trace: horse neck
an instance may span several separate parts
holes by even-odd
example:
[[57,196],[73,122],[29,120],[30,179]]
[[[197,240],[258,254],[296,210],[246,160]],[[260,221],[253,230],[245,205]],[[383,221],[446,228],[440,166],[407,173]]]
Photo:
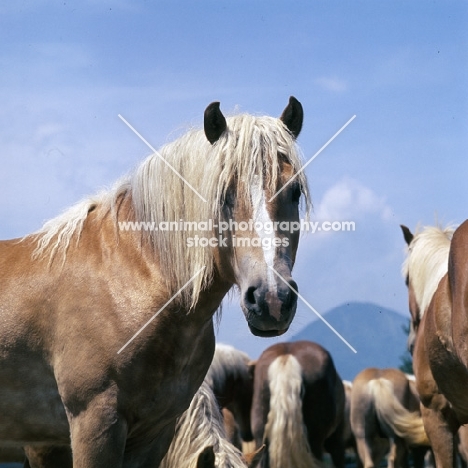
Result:
[[[174,273],[174,263],[183,263],[181,259],[177,257],[171,258],[170,248],[164,249],[158,248],[158,243],[154,240],[159,231],[131,230],[122,233],[121,226],[133,224],[140,227],[146,222],[138,219],[131,193],[127,193],[122,201],[114,222],[119,230],[119,236],[126,238],[128,243],[133,245],[139,255],[147,262],[150,268],[153,264],[158,268],[165,267],[160,276],[166,281],[167,288],[171,295],[178,295],[181,288],[179,284],[175,284],[172,280],[174,275],[167,274],[169,268]],[[210,316],[218,309],[223,298],[234,284],[220,275],[216,260],[213,265],[205,265],[206,269],[211,270],[210,278],[205,283],[205,287],[197,286],[197,300],[191,304],[184,295],[180,293],[182,308],[196,312],[207,311]],[[193,274],[183,266],[184,274],[189,280],[194,278]],[[204,270],[195,279],[194,283],[206,275]],[[189,286],[185,291],[190,291],[190,284],[186,282],[183,286]],[[166,235],[162,231],[159,235]],[[208,259],[213,257],[208,255]]]
[[409,255],[407,266],[411,285],[413,289],[416,302],[418,306],[421,319],[428,307],[442,277],[447,273],[448,265],[448,258],[450,246],[450,233],[445,233],[445,231],[439,231],[437,239],[426,237],[424,230],[416,240],[413,251]]

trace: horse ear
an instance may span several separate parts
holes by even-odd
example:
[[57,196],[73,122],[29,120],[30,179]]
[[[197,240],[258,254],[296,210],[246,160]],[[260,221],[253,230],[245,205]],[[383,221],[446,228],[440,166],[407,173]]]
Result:
[[214,468],[215,466],[215,456],[213,446],[207,446],[199,455],[197,461],[197,468]]
[[254,452],[245,454],[244,457],[246,463],[249,468],[253,468],[257,467],[261,460],[266,449],[266,445],[264,444],[255,451]]
[[226,130],[227,126],[225,117],[220,110],[220,102],[214,102],[209,104],[204,113],[204,128],[205,134],[209,142],[213,144],[218,140],[222,133]]
[[291,96],[288,104],[281,116],[280,119],[286,126],[294,137],[297,138],[302,128],[303,120],[303,108],[301,104],[295,97]]
[[414,236],[409,229],[409,228],[404,225],[400,225],[401,229],[402,229],[404,238],[407,244],[410,245],[410,244],[414,238]]

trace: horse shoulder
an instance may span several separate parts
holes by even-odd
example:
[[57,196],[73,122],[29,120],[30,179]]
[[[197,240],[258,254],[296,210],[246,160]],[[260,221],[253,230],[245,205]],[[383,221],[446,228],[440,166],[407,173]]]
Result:
[[450,249],[448,267],[448,276],[450,287],[450,292],[452,307],[452,331],[454,343],[457,353],[465,368],[468,368],[468,268],[468,219],[454,233]]

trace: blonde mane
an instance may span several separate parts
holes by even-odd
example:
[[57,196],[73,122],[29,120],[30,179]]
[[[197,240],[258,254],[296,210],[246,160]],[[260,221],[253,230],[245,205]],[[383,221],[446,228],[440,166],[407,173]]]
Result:
[[224,429],[221,413],[214,395],[208,384],[205,381],[195,395],[188,410],[178,419],[175,435],[168,451],[161,463],[160,468],[196,468],[198,456],[206,446],[212,446],[215,454],[215,467],[220,468],[246,468],[247,464],[244,460],[240,451],[228,441]]
[[410,280],[420,312],[420,319],[427,309],[441,279],[447,273],[448,267],[448,258],[450,245],[454,230],[453,227],[442,228],[437,226],[424,227],[419,233],[416,233],[407,250],[407,256],[403,264],[402,271],[403,276]]
[[270,394],[270,409],[265,427],[264,438],[268,448],[270,468],[281,468],[291,466],[297,468],[319,468],[325,466],[311,452],[307,438],[307,429],[304,423],[302,408],[302,393],[303,389],[301,365],[293,355],[287,354],[277,357],[270,365],[268,371]]
[[[128,221],[173,225],[181,222],[206,222],[211,219],[216,223],[221,215],[222,202],[229,187],[235,188],[241,203],[251,204],[251,188],[262,184],[262,188],[274,193],[278,182],[280,162],[284,157],[291,165],[304,194],[306,217],[311,207],[307,183],[304,173],[299,171],[302,165],[300,152],[286,126],[278,119],[266,116],[260,117],[244,114],[227,118],[227,129],[214,145],[210,144],[202,130],[193,129],[175,141],[164,146],[158,154],[153,154],[141,163],[134,173],[119,181],[112,189],[82,201],[46,224],[33,235],[38,235],[38,245],[34,256],[49,254],[52,261],[57,254],[61,254],[64,262],[70,245],[78,245],[89,211],[98,207],[101,213],[111,213],[116,223],[120,221],[116,208],[119,198],[128,197],[132,203],[134,219]],[[202,290],[210,284],[214,268],[213,248],[209,247],[187,248],[187,238],[196,236],[211,237],[212,232],[179,230],[148,230],[138,234],[147,238],[160,264],[164,266],[164,272],[169,290],[174,293],[187,283],[203,268],[203,273],[198,275],[181,295],[182,304],[190,309],[195,305]],[[206,201],[201,200],[189,187],[187,181]],[[183,181],[173,169],[183,176]]]

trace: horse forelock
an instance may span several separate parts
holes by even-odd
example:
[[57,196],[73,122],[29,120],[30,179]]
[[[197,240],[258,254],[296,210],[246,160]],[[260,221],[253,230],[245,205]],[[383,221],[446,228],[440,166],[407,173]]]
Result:
[[407,249],[407,255],[402,268],[402,273],[405,278],[408,278],[414,293],[415,298],[419,308],[421,318],[425,313],[442,277],[447,273],[448,267],[448,258],[451,240],[455,229],[451,226],[444,228],[437,226],[429,226],[416,233],[410,245]]
[[[222,203],[229,189],[235,190],[238,203],[249,207],[252,203],[252,188],[261,184],[263,189],[272,194],[276,193],[280,169],[284,161],[291,165],[303,190],[307,212],[311,206],[306,177],[300,169],[302,165],[300,152],[288,130],[279,119],[244,114],[227,118],[227,129],[215,144],[211,145],[202,130],[191,130],[178,139],[162,148],[159,154],[150,156],[137,170],[132,180],[132,196],[136,214],[138,220],[153,222],[205,221],[212,220],[216,223],[221,215]],[[214,256],[212,247],[187,248],[187,239],[197,234],[204,236],[214,233],[190,231],[152,231],[147,234],[160,257],[174,290],[178,290],[203,267],[203,272],[193,280],[191,288],[187,288],[182,294],[185,303],[192,307],[197,301],[201,290],[209,284],[214,272]],[[191,186],[200,194],[193,193]]]
[[193,398],[190,406],[177,422],[175,435],[168,452],[161,463],[161,468],[185,467],[195,468],[198,455],[206,446],[212,446],[215,454],[217,467],[230,468],[245,468],[246,465],[242,458],[241,452],[234,447],[227,439],[223,425],[222,416],[215,397],[208,385],[204,382]]
[[[266,116],[260,117],[245,114],[227,117],[228,128],[213,146],[208,142],[202,130],[193,129],[144,160],[132,174],[118,181],[114,187],[82,201],[70,208],[64,213],[49,221],[37,232],[37,247],[34,253],[35,258],[49,253],[51,261],[59,254],[66,260],[67,249],[78,243],[89,212],[95,208],[104,213],[112,213],[117,224],[116,206],[123,193],[130,198],[133,208],[134,222],[157,223],[202,222],[217,221],[221,214],[221,203],[230,187],[235,189],[238,198],[246,205],[252,204],[251,188],[261,184],[263,189],[275,194],[282,163],[286,162],[291,165],[304,194],[306,213],[311,207],[306,177],[300,169],[302,165],[300,152],[293,138],[283,123],[278,119]],[[212,247],[189,248],[187,239],[198,234],[204,237],[211,236],[211,232],[191,230],[149,230],[138,233],[148,237],[149,243],[163,266],[168,287],[174,293],[190,283],[179,295],[182,305],[189,309],[195,305],[202,290],[209,285],[214,273],[214,257]]]

